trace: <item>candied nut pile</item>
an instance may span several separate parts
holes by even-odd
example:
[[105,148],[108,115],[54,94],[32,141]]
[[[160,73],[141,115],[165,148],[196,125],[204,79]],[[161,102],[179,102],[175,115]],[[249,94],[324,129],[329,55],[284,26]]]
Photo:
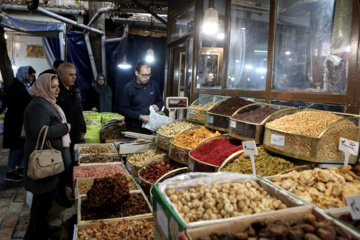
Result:
[[77,240],[87,240],[92,239],[92,240],[115,239],[133,239],[154,240],[154,222],[150,221],[146,221],[145,219],[137,219],[135,220],[122,221],[106,222],[101,222],[79,230],[77,236]]
[[122,161],[121,157],[117,155],[117,156],[106,155],[102,154],[97,154],[93,155],[87,155],[80,158],[80,162],[83,163],[98,163],[115,162],[122,162]]
[[152,159],[156,156],[157,156],[161,154],[166,153],[165,151],[160,149],[156,147],[154,147],[142,153],[137,153],[133,154],[127,158],[127,161],[131,164],[137,167],[142,167]]
[[324,169],[316,168],[312,170],[306,170],[299,172],[295,171],[295,170],[287,174],[281,175],[274,178],[272,180],[275,184],[311,203],[323,209],[344,207],[347,206],[346,197],[360,194],[360,180],[354,173],[350,171],[351,167],[349,165],[338,168],[333,168]]
[[[254,156],[256,172],[257,175],[262,176],[272,176],[284,171],[289,170],[295,167],[293,163],[289,161],[279,157],[271,155],[265,151],[263,147],[257,147],[258,155]],[[245,154],[241,154],[241,155],[220,170],[222,171],[229,172],[236,172],[244,174],[252,174],[252,165],[251,161],[250,156]]]
[[114,175],[118,173],[122,174],[123,175],[128,175],[127,171],[122,166],[113,164],[115,165],[98,166],[78,167],[74,168],[74,174],[75,178],[81,178],[100,177],[105,177]]
[[191,149],[195,147],[203,140],[210,137],[221,135],[218,131],[214,132],[216,131],[209,129],[204,126],[200,126],[202,127],[198,129],[193,129],[193,130],[181,133],[178,134],[171,142],[176,145],[181,146],[179,147],[189,148]]
[[167,189],[166,194],[167,196],[174,205],[186,223],[207,220],[211,220],[242,216],[258,213],[273,211],[279,209],[284,209],[288,207],[276,198],[271,196],[255,181],[251,181],[246,183],[236,183],[226,182],[222,184],[217,183],[210,186],[203,182],[199,182],[200,187],[177,191],[173,188]]
[[106,144],[99,144],[87,145],[85,144],[84,146],[80,145],[79,148],[80,146],[79,154],[93,154],[110,153],[117,153],[117,152],[116,148],[112,145]]

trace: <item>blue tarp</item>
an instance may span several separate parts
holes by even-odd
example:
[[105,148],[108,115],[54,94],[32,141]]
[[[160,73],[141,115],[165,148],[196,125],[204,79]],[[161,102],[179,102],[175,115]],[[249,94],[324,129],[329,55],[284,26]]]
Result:
[[18,31],[26,32],[31,34],[32,33],[38,35],[50,37],[57,37],[59,31],[65,31],[65,25],[63,24],[38,24],[28,23],[11,17],[3,13],[0,13],[0,16],[4,19],[0,22],[0,26]]

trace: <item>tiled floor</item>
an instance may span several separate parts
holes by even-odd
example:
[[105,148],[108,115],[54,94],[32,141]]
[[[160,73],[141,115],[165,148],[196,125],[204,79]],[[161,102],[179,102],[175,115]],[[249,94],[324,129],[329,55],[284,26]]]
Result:
[[[0,133],[0,240],[15,240],[23,239],[29,220],[30,209],[26,202],[26,192],[21,183],[9,184],[4,180],[7,169],[7,162],[9,150],[7,149],[2,149],[2,141],[3,135]],[[74,200],[72,208],[63,208],[54,202],[51,210],[49,219],[50,225],[61,227],[61,233],[60,238],[61,240],[72,239],[73,233],[73,229],[76,219],[76,205]],[[70,198],[71,195],[71,189],[69,188],[67,193]]]

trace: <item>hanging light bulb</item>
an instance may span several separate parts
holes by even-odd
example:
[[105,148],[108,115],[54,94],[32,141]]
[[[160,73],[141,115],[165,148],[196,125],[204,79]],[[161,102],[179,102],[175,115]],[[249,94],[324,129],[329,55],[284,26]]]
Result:
[[152,63],[154,60],[154,52],[152,48],[151,47],[147,50],[146,54],[145,61],[149,63]]
[[123,62],[117,66],[122,69],[127,69],[131,68],[131,65],[127,63],[127,57],[125,53],[123,57]]
[[212,7],[209,7],[205,12],[203,22],[203,32],[206,34],[213,34],[217,32],[218,30],[218,13],[216,9]]

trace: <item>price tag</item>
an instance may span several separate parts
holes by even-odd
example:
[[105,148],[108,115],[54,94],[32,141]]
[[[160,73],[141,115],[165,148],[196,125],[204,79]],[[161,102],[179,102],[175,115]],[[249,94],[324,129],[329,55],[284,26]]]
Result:
[[236,128],[236,122],[232,120],[230,122],[230,128]]
[[285,136],[273,134],[271,134],[271,144],[272,144],[280,146],[284,146],[285,144]]
[[213,116],[208,115],[207,118],[207,123],[213,124]]
[[190,171],[194,171],[194,162],[193,161],[189,159],[188,163],[188,167]]
[[251,160],[252,165],[253,175],[256,175],[255,161],[254,158],[255,155],[258,155],[257,149],[255,141],[244,141],[242,142],[244,153],[244,154],[249,155]]
[[360,195],[353,195],[355,196],[350,196],[346,197],[347,204],[348,204],[351,215],[354,221],[355,220],[359,220],[360,218]]
[[357,156],[358,152],[359,143],[351,140],[340,137],[339,142],[339,150],[343,151],[345,154],[345,158],[344,165],[348,165],[350,154]]

